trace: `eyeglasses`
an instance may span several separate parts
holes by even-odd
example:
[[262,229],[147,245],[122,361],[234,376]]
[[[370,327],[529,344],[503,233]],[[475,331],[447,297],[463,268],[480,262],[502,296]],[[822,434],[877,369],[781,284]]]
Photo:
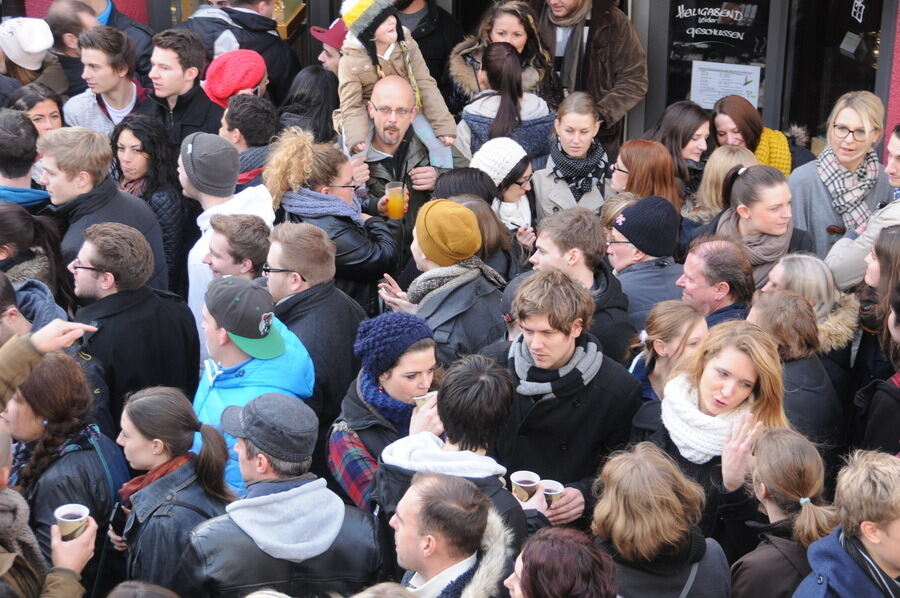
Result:
[[373,108],[379,113],[384,116],[388,116],[392,114],[392,113],[399,117],[404,117],[408,115],[412,112],[412,109],[402,108],[392,108],[385,106],[376,106],[372,104]]
[[610,176],[613,172],[617,171],[623,174],[630,174],[628,170],[625,170],[625,169],[618,166],[618,164],[612,164],[610,168]]
[[70,266],[72,270],[86,270],[98,272],[106,272],[105,270],[90,266],[83,265],[79,262],[77,258],[71,262]]
[[851,129],[843,125],[834,124],[833,127],[834,133],[837,138],[842,139],[846,138],[851,133],[855,141],[862,142],[867,140],[868,135],[865,129]]
[[336,189],[355,189],[359,186],[355,183],[355,179],[351,179],[351,184],[349,185],[328,185],[329,188]]
[[527,177],[523,180],[519,180],[513,182],[517,185],[523,187],[528,184],[531,180],[533,176],[533,173]]
[[262,267],[261,271],[263,276],[267,277],[274,273],[297,273],[300,277],[303,282],[307,282],[306,281],[305,277],[300,273],[296,271],[288,269],[276,268],[272,268],[267,264]]
[[608,245],[615,244],[631,244],[631,242],[626,240],[621,240],[623,241],[617,240],[608,240],[607,243]]

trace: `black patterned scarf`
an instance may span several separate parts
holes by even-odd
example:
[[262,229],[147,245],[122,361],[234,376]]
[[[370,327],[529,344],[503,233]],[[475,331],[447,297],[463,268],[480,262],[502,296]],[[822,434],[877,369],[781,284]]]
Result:
[[577,159],[565,154],[558,140],[551,147],[551,156],[553,163],[554,182],[564,180],[568,185],[576,201],[580,201],[581,197],[595,186],[602,191],[602,184],[609,162],[608,157],[602,145],[594,140],[585,158]]

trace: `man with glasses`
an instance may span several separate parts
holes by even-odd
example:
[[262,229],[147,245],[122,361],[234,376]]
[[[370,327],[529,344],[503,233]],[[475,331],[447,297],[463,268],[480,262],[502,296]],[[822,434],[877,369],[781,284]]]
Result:
[[[900,224],[900,124],[896,124],[887,144],[884,172],[893,191],[891,201],[873,213],[864,226],[859,229],[847,232],[844,237],[836,241],[824,260],[834,274],[836,284],[842,289],[854,288],[864,278],[866,267],[865,258],[872,249],[881,230],[886,227]],[[841,131],[835,131],[840,137]]]
[[[247,214],[260,217],[270,228],[275,219],[271,197],[263,185],[250,187],[235,195],[235,188],[239,172],[239,152],[227,141],[219,136],[207,133],[196,133],[186,137],[182,143],[178,163],[179,180],[185,196],[198,201],[203,211],[196,220],[201,235],[189,252],[187,266],[189,284],[188,304],[196,320],[198,332],[203,321],[202,311],[207,287],[215,276],[208,262],[204,261],[210,253],[210,240],[213,235],[211,220],[216,214]],[[201,363],[207,356],[205,347],[201,342]]]
[[[353,153],[366,151],[366,163],[368,167],[368,179],[356,175],[357,182],[366,184],[371,199],[363,210],[370,214],[379,215],[378,202],[385,194],[385,186],[392,181],[402,182],[409,193],[409,210],[393,231],[401,249],[400,267],[406,264],[410,257],[409,249],[412,239],[412,230],[419,208],[431,199],[437,177],[447,170],[431,166],[427,147],[416,136],[411,125],[417,113],[414,91],[407,80],[395,75],[381,78],[373,89],[371,99],[367,104],[369,117],[372,121],[371,137],[368,144],[360,144],[353,149]],[[454,167],[468,166],[467,162],[455,156]]]
[[148,288],[147,282],[154,267],[154,255],[143,234],[132,227],[116,223],[103,223],[90,226],[83,233],[83,243],[68,267],[74,278],[74,293],[85,305],[76,311],[75,320],[96,327],[98,331],[85,334],[81,350],[99,360],[104,365],[104,378],[109,389],[109,408],[114,432],[118,434],[123,401],[130,393],[151,386],[174,386],[191,396],[197,385],[199,339],[190,311],[180,298],[173,294]]
[[287,326],[301,341],[309,353],[314,365],[316,377],[313,395],[307,402],[319,418],[319,434],[313,454],[312,472],[332,482],[325,461],[325,444],[330,426],[340,413],[343,397],[359,369],[359,361],[352,351],[359,324],[367,316],[359,304],[335,286],[335,245],[324,230],[314,225],[305,223],[283,223],[272,229],[266,265],[262,269],[269,290],[275,302],[275,316]]

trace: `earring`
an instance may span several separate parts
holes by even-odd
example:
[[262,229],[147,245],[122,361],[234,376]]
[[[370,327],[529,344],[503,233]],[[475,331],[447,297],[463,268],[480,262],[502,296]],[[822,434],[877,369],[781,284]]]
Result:
[[45,426],[49,425],[48,424],[48,420],[44,419],[42,423]]
[[377,387],[377,390],[381,392],[384,392],[384,388],[383,385],[379,384]]

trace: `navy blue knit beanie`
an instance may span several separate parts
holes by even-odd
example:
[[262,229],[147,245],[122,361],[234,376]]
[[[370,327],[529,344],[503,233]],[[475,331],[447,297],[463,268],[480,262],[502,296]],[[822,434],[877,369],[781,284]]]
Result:
[[356,340],[354,344],[354,352],[361,360],[363,368],[375,379],[393,366],[412,344],[424,338],[433,338],[433,332],[429,325],[422,319],[413,315],[399,312],[389,312],[360,323]]

